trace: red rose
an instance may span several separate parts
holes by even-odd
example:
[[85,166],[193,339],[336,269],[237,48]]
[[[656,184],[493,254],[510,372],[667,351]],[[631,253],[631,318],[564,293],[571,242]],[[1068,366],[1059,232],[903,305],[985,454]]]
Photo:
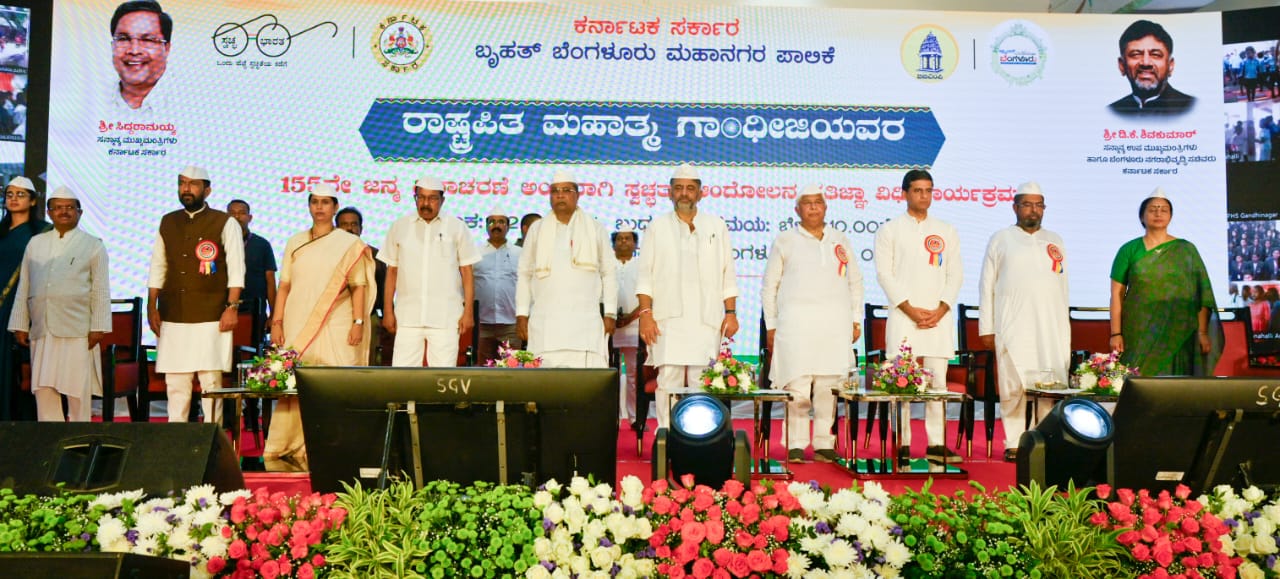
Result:
[[234,559],[243,559],[248,553],[248,548],[243,540],[237,539],[230,544],[228,548],[228,556]]
[[1150,561],[1150,549],[1144,544],[1139,543],[1133,547],[1132,554],[1135,559],[1139,561]]
[[1100,484],[1096,486],[1096,493],[1099,499],[1105,500],[1110,496],[1112,488],[1109,484]]
[[1185,500],[1189,497],[1191,493],[1191,489],[1187,486],[1179,483],[1175,489],[1175,496],[1179,499]]
[[721,567],[727,567],[733,556],[733,553],[727,549],[722,547],[723,548],[716,549],[712,554],[715,564]]
[[313,568],[311,564],[305,563],[299,567],[298,572],[298,579],[314,579],[315,573]]
[[752,571],[761,572],[769,571],[772,567],[773,563],[769,556],[764,551],[756,549],[751,551],[747,554],[747,562]]
[[735,542],[740,549],[749,549],[754,543],[754,536],[750,533],[744,530],[738,530],[735,534]]
[[1089,519],[1091,523],[1097,526],[1104,526],[1109,522],[1109,518],[1105,512],[1100,511],[1093,514]]
[[710,577],[716,565],[710,560],[704,557],[696,560],[693,566],[692,576],[696,578],[703,579]]
[[751,571],[746,555],[741,553],[735,553],[729,562],[728,570],[734,577],[746,577]]
[[724,484],[722,488],[722,493],[730,499],[736,500],[742,493],[745,488],[743,484],[735,479],[729,479]]
[[712,579],[731,579],[730,573],[726,570],[722,568],[718,568],[713,571],[712,575]]
[[699,550],[699,545],[695,543],[683,543],[675,549],[673,554],[676,562],[682,566],[687,564],[693,561],[697,558]]
[[747,504],[743,509],[739,516],[740,522],[744,525],[751,525],[756,524],[759,519],[760,510],[760,506],[756,504]]
[[1124,506],[1131,506],[1134,501],[1134,492],[1130,489],[1120,489],[1116,491],[1117,493],[1117,497]]
[[673,579],[683,579],[686,577],[686,573],[682,567],[676,565],[672,565],[668,567],[667,576]]
[[222,571],[226,566],[226,560],[220,556],[217,556],[210,558],[206,565],[206,571],[212,574],[216,574]]
[[279,569],[277,563],[273,560],[264,563],[259,570],[259,572],[264,579],[275,579],[279,574]]
[[685,523],[681,530],[681,537],[685,543],[700,543],[707,537],[707,530],[704,524],[696,521]]
[[1168,567],[1173,561],[1173,552],[1171,544],[1166,540],[1161,540],[1154,545],[1153,550],[1153,555],[1156,563],[1162,567]]
[[724,525],[721,520],[709,520],[704,524],[706,529],[706,540],[712,544],[719,545],[724,539],[725,534]]

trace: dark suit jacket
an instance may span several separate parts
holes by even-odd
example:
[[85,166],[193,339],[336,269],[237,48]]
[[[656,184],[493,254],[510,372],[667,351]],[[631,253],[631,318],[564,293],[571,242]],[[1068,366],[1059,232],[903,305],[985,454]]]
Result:
[[1187,112],[1194,106],[1195,97],[1182,93],[1171,86],[1166,85],[1165,89],[1159,97],[1140,107],[1138,101],[1132,93],[1110,104],[1111,110],[1119,114],[1134,115],[1175,115]]

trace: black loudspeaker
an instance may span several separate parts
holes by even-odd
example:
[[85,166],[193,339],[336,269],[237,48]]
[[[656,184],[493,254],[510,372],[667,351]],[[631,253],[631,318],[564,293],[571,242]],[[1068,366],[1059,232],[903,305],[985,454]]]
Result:
[[94,493],[141,489],[151,495],[160,495],[202,484],[213,484],[219,492],[244,489],[244,479],[230,441],[218,425],[196,423],[64,423],[0,422],[0,487],[13,488],[17,494],[55,494],[59,483],[66,491]]
[[114,553],[0,553],[0,577],[56,577],[60,579],[188,579],[192,566],[185,561],[133,554]]

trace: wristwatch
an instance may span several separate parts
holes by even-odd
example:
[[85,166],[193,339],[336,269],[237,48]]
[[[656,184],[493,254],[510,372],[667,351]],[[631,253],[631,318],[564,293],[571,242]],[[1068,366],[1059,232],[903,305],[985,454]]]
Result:
[[358,326],[360,326],[364,324],[364,319],[362,318],[358,318],[354,320],[354,324]]
[[244,302],[241,300],[236,300],[234,301],[229,301],[226,303],[226,307],[229,308],[235,308],[241,305]]

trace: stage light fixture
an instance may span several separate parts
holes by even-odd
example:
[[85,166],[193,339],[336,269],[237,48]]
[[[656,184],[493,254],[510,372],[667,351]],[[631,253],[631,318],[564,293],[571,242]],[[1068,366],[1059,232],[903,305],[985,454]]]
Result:
[[732,431],[730,410],[721,400],[706,394],[695,394],[681,399],[671,411],[671,427],[661,428],[656,432],[653,451],[653,476],[654,480],[666,478],[678,479],[686,474],[691,474],[698,483],[718,488],[725,480],[734,477],[745,484],[749,481],[751,459],[749,442],[745,430]]
[[1106,457],[1114,435],[1114,424],[1111,416],[1099,403],[1080,397],[1060,401],[1037,427],[1026,432],[1020,438],[1017,459],[1017,483],[1023,486],[1034,480],[1043,487],[1050,485],[1065,487],[1068,481],[1074,481],[1076,488],[1106,482],[1107,476]]

